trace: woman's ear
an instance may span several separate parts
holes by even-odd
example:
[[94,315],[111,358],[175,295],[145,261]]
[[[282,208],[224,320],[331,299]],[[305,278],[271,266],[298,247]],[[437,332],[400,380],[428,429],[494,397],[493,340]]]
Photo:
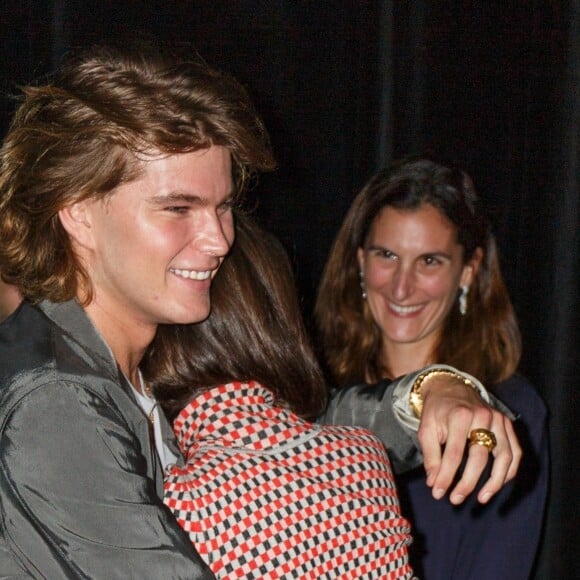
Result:
[[464,265],[461,277],[460,286],[466,286],[470,287],[475,279],[482,262],[483,258],[483,251],[481,247],[477,247],[474,252],[472,258]]
[[359,247],[357,251],[357,258],[359,269],[360,272],[364,272],[364,249],[360,247]]
[[58,213],[60,221],[62,225],[75,244],[88,249],[93,247],[93,232],[91,226],[89,204],[93,202],[87,200],[83,200],[64,207]]

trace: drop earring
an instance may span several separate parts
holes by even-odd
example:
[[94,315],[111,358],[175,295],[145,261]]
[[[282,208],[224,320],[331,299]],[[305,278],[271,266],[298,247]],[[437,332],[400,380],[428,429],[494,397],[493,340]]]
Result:
[[469,286],[464,284],[461,288],[461,292],[459,298],[459,311],[462,316],[465,316],[467,312],[467,299],[469,291]]
[[361,291],[361,296],[363,300],[367,300],[367,295],[366,286],[364,281],[364,277],[363,272],[361,269],[359,272],[360,285]]

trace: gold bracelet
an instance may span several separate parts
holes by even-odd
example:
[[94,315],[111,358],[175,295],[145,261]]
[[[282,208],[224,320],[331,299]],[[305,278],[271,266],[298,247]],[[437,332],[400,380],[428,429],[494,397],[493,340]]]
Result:
[[435,375],[445,375],[453,377],[459,380],[479,393],[479,390],[473,382],[456,372],[448,369],[430,369],[422,373],[415,379],[409,395],[409,404],[416,418],[420,419],[423,408],[423,399],[421,390],[424,382],[428,377]]

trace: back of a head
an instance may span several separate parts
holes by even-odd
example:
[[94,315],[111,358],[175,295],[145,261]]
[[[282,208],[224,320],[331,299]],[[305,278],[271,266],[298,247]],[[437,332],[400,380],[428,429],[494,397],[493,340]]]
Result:
[[274,165],[267,134],[243,87],[229,76],[211,69],[195,55],[180,56],[148,45],[133,49],[125,48],[96,47],[69,56],[62,68],[45,83],[23,88],[24,97],[14,116],[0,154],[0,238],[4,241],[0,250],[0,267],[7,282],[17,284],[25,296],[34,301],[46,298],[56,301],[71,299],[75,294],[79,275],[84,275],[58,218],[58,210],[82,199],[104,197],[118,186],[138,176],[144,154],[168,155],[204,149],[214,145],[225,146],[232,154],[234,180],[240,192],[253,171],[272,169]]
[[170,416],[174,416],[196,391],[233,381],[256,380],[273,391],[279,403],[288,406],[301,415],[313,418],[324,409],[326,394],[323,378],[302,320],[291,266],[286,252],[278,240],[260,228],[247,217],[240,214],[236,224],[236,240],[231,253],[225,260],[212,285],[212,311],[207,320],[194,325],[161,327],[146,360],[145,372],[153,383],[157,397]]

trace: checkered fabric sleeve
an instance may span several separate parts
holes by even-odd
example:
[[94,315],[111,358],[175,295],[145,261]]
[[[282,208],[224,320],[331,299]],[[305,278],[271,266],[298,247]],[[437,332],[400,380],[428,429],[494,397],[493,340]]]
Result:
[[166,474],[165,503],[171,509],[197,549],[219,579],[288,579],[319,580],[408,579],[413,577],[407,557],[407,548],[411,540],[409,524],[401,515],[389,461],[381,442],[368,431],[357,427],[319,426],[308,423],[287,410],[275,406],[271,392],[256,382],[226,384],[209,390],[192,401],[175,420],[174,429],[186,461],[185,467],[171,466]]

